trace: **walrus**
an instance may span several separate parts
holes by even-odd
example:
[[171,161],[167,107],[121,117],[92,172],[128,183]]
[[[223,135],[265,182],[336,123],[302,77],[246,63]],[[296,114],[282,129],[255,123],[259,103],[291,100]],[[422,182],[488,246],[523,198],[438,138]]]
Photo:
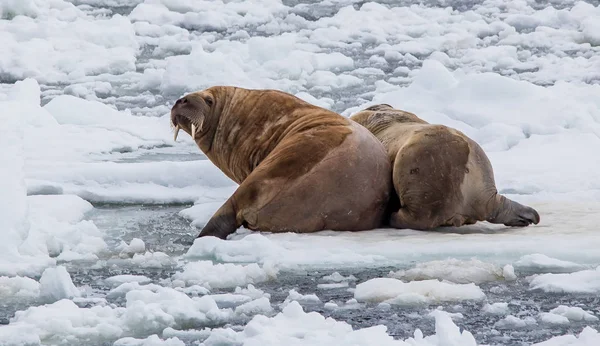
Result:
[[389,217],[389,226],[394,228],[423,230],[447,226],[460,226],[483,221],[510,226],[522,227],[539,223],[540,217],[537,211],[530,207],[519,204],[498,193],[491,163],[482,148],[462,132],[446,126],[428,123],[412,113],[393,108],[388,104],[379,104],[364,109],[351,116],[350,119],[364,126],[380,140],[386,149],[392,168],[393,187],[395,194],[390,198],[396,202]]
[[187,94],[176,101],[171,110],[171,124],[175,130],[175,140],[180,129],[189,134],[203,153],[227,176],[239,185],[234,193],[213,215],[199,233],[198,237],[212,236],[224,239],[242,226],[253,231],[307,233],[325,230],[340,231],[362,231],[376,228],[382,223],[392,187],[390,166],[384,146],[367,129],[332,111],[310,104],[293,95],[281,91],[268,89],[248,89],[231,86],[214,86],[203,90]]

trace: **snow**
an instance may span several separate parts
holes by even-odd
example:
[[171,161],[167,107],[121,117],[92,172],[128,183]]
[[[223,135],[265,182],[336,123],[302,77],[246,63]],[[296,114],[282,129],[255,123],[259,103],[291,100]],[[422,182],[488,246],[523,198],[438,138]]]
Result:
[[481,300],[485,298],[485,295],[481,289],[473,283],[467,284],[457,284],[436,280],[430,280],[403,282],[403,281],[391,278],[374,278],[356,285],[354,296],[358,301],[375,302],[387,302],[393,304],[419,304],[451,301],[474,300]]
[[600,266],[593,270],[583,270],[572,273],[552,274],[543,274],[533,277],[530,282],[530,288],[542,290],[546,292],[584,293],[596,293],[600,292]]

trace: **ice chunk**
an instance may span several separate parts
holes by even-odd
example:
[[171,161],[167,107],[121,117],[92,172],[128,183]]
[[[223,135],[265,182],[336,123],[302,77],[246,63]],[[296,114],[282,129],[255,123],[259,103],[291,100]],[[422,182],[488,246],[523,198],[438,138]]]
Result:
[[496,315],[506,315],[510,313],[510,310],[507,303],[501,302],[496,303],[490,304],[486,303],[482,309],[483,312],[487,314]]
[[503,319],[499,321],[494,324],[495,327],[501,329],[520,329],[525,328],[529,326],[535,325],[538,323],[531,317],[526,317],[522,319],[512,315],[508,315]]
[[35,298],[39,297],[40,291],[40,284],[36,281],[30,278],[26,277],[12,277],[0,276],[0,295],[3,299],[12,297],[25,298]]
[[551,313],[540,313],[540,319],[543,323],[561,325],[568,325],[570,322],[568,318],[560,315],[559,314],[555,314],[550,312]]
[[418,263],[413,269],[397,271],[389,276],[409,281],[434,279],[447,280],[456,283],[473,283],[477,284],[490,281],[495,281],[504,278],[504,274],[502,269],[493,264],[483,262],[477,259],[465,260],[451,259]]
[[123,257],[127,257],[131,255],[137,254],[141,254],[145,252],[146,248],[144,241],[138,238],[133,238],[130,242],[130,244],[126,244],[125,242],[121,242],[120,247],[119,245],[118,249],[121,250],[120,256]]
[[52,302],[67,298],[80,297],[81,293],[73,283],[69,274],[64,266],[58,266],[54,268],[47,268],[43,273],[40,279],[40,297],[45,300]]
[[514,268],[512,265],[508,264],[503,267],[503,274],[504,278],[508,281],[513,281],[517,279],[517,277],[515,273]]
[[159,336],[155,334],[143,339],[137,339],[130,337],[122,338],[117,340],[112,346],[185,346],[185,343],[177,338],[178,337],[173,337],[163,340],[158,337]]
[[23,120],[20,116],[17,105],[9,102],[0,102],[0,121],[2,125],[0,129],[0,162],[2,162],[2,169],[0,173],[0,230],[3,235],[3,240],[0,244],[0,272],[5,272],[2,267],[9,266],[3,263],[17,262],[20,255],[18,248],[28,235],[29,231],[29,225],[27,221],[27,209],[26,192],[23,169],[24,165],[24,127]]
[[595,345],[600,343],[600,333],[596,329],[586,326],[581,332],[578,337],[571,335],[556,336],[546,341],[534,344],[534,346],[584,346]]
[[198,262],[191,262],[186,264],[183,271],[175,274],[173,278],[185,281],[189,285],[200,285],[209,288],[221,288],[232,287],[263,282],[275,277],[276,271],[270,270],[255,263],[244,265],[238,265],[230,263],[222,263],[215,264],[211,261],[200,261]]
[[61,343],[66,337],[73,341],[103,343],[115,340],[123,335],[125,326],[118,317],[124,312],[124,308],[114,309],[108,306],[96,306],[89,308],[80,308],[72,301],[64,299],[51,304],[28,308],[24,311],[18,311],[8,326],[0,328],[0,334],[3,332],[15,335],[20,332],[32,339],[36,337],[45,343],[54,344]]
[[313,294],[302,294],[295,290],[296,289],[291,289],[288,294],[288,295],[284,301],[281,305],[284,307],[288,305],[292,302],[299,302],[303,304],[316,304],[321,303],[321,301],[317,295]]
[[394,304],[409,304],[428,303],[448,301],[475,300],[481,300],[485,298],[485,295],[481,289],[473,283],[467,284],[456,284],[434,280],[413,281],[406,283],[396,279],[390,278],[375,278],[362,283],[358,284],[354,293],[354,297],[359,301],[374,302],[386,302]]
[[270,318],[261,315],[255,316],[239,333],[229,329],[213,329],[211,336],[204,343],[208,345],[214,345],[226,343],[230,344],[273,345],[292,344],[297,343],[299,335],[303,340],[302,344],[317,345],[335,344],[343,346],[347,345],[364,346],[370,345],[393,346],[475,346],[476,342],[471,333],[460,330],[446,313],[439,311],[434,314],[436,334],[424,337],[421,331],[417,329],[413,337],[406,340],[396,340],[388,334],[386,326],[378,325],[367,328],[354,330],[349,324],[325,317],[315,312],[305,313],[299,303],[294,301],[288,304],[280,313]]
[[121,284],[130,282],[134,282],[142,284],[146,284],[152,281],[148,277],[141,275],[132,275],[126,274],[124,275],[118,275],[109,277],[104,280],[106,283],[115,286],[121,285]]
[[11,19],[18,15],[22,15],[31,17],[35,17],[40,14],[40,10],[35,1],[33,0],[5,0],[0,3],[0,19]]
[[351,275],[345,277],[338,272],[335,272],[330,275],[325,276],[321,279],[325,281],[330,281],[338,283],[346,281],[355,281],[357,280],[355,276]]
[[550,313],[558,315],[565,317],[570,321],[585,321],[589,322],[598,321],[598,317],[597,317],[590,312],[586,311],[579,307],[571,307],[563,305],[559,305],[559,306],[551,310]]
[[175,260],[165,253],[158,251],[153,252],[147,251],[144,254],[136,253],[130,261],[134,264],[139,266],[143,268],[159,268],[166,267],[174,265]]
[[252,298],[248,296],[239,294],[224,293],[220,294],[211,294],[210,297],[215,300],[216,303],[222,308],[230,308],[238,306],[252,301]]
[[348,282],[341,282],[339,283],[320,284],[317,285],[317,288],[322,289],[330,289],[343,288],[348,287]]
[[534,254],[523,256],[513,264],[520,270],[525,270],[531,272],[572,272],[584,269],[582,265],[568,261],[564,261],[546,256],[546,255],[537,253],[539,254]]
[[235,314],[239,315],[243,315],[250,316],[259,314],[264,315],[269,315],[273,310],[270,302],[268,298],[263,297],[258,299],[245,303],[235,308]]
[[594,270],[586,270],[565,274],[543,274],[533,277],[530,282],[530,289],[540,289],[546,292],[569,293],[596,293],[600,292],[600,266]]
[[255,286],[251,284],[248,284],[246,288],[238,287],[236,287],[234,293],[239,294],[245,295],[253,299],[257,299],[263,297],[269,298],[272,296],[268,293],[265,293],[263,290],[255,288]]

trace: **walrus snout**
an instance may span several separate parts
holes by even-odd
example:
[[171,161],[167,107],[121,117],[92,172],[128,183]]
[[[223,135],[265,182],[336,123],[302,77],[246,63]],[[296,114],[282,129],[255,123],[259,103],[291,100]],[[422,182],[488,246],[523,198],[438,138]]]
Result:
[[180,129],[182,129],[193,137],[194,139],[197,133],[202,132],[203,128],[204,118],[205,118],[204,114],[207,110],[207,104],[203,97],[195,94],[189,94],[178,99],[173,106],[171,110],[171,122],[174,128],[174,140],[176,141]]

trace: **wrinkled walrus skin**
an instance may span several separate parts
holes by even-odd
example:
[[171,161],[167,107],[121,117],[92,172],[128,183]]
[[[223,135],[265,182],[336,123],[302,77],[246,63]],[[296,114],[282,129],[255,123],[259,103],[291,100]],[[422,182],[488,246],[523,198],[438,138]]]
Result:
[[350,119],[364,126],[380,140],[386,149],[392,166],[394,191],[399,199],[399,210],[391,214],[389,225],[395,228],[403,228],[423,230],[444,226],[458,226],[475,223],[481,221],[521,227],[539,223],[540,217],[536,210],[513,201],[498,193],[491,164],[483,150],[478,144],[459,131],[442,125],[430,124],[411,113],[396,109],[385,103],[369,107],[351,116]]
[[325,230],[344,231],[359,231],[377,228],[382,222],[392,188],[390,163],[383,145],[365,128],[336,113],[308,103],[290,94],[274,90],[257,90],[226,86],[217,86],[189,94],[176,101],[171,111],[171,121],[177,132],[181,129],[190,135],[201,150],[222,172],[240,186],[204,226],[198,237],[213,236],[224,239],[243,225],[247,229],[269,232],[290,232],[305,233]]

